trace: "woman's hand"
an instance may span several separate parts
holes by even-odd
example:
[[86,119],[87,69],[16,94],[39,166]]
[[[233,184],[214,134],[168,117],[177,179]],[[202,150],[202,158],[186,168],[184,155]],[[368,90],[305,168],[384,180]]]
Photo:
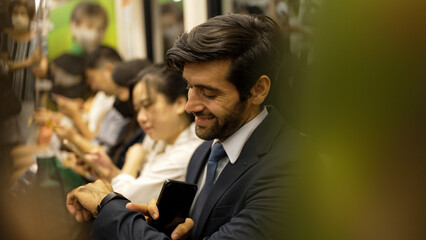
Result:
[[[52,126],[59,139],[64,140],[66,139],[74,143],[75,136],[78,134],[75,130],[74,128],[65,126],[56,125],[52,125]],[[54,122],[50,123],[53,124],[53,123]]]
[[115,165],[103,149],[99,148],[92,150],[89,154],[85,154],[85,157],[88,162],[86,162],[80,159],[78,164],[81,164],[85,166],[85,168],[89,170],[95,178],[100,179],[104,179],[109,182],[111,182],[114,177],[118,175],[120,171]]
[[49,120],[51,116],[50,111],[44,108],[39,108],[41,109],[37,109],[33,114],[33,118],[34,122],[38,125],[43,125],[45,124],[47,120]]
[[133,144],[128,150],[126,154],[125,161],[121,171],[123,173],[128,174],[134,177],[136,177],[138,172],[141,168],[142,165],[146,159],[146,155],[148,154],[148,151],[144,148],[142,144]]
[[31,65],[34,65],[39,63],[42,58],[41,50],[40,49],[36,49],[33,53],[31,57],[30,56],[30,61]]
[[42,78],[46,77],[48,66],[48,59],[44,56],[42,56],[38,64],[36,64],[33,68],[33,74],[38,78]]
[[53,112],[44,108],[40,108],[38,109],[33,114],[33,119],[35,123],[39,125],[43,125],[46,124],[47,121],[51,121],[57,124],[60,122],[64,115],[58,112]]
[[133,162],[138,165],[140,166],[144,161],[145,159],[145,157],[148,152],[140,143],[137,143],[133,145],[127,150],[126,157],[126,162],[129,161]]
[[81,165],[77,164],[77,158],[74,153],[67,153],[65,157],[66,158],[62,160],[62,162],[65,167],[69,168],[79,175],[87,179],[90,179],[91,175],[92,174]]
[[6,62],[10,73],[16,70],[29,67],[34,65],[40,61],[42,57],[41,52],[38,48],[37,50],[35,50],[33,54],[27,58],[20,61],[14,61],[10,59],[7,58],[2,60],[5,62]]

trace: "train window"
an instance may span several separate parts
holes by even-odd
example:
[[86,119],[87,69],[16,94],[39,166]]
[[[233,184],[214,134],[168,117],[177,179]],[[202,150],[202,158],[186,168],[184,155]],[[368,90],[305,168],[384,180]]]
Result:
[[182,2],[172,1],[166,1],[162,0],[164,1],[160,1],[160,10],[162,35],[163,39],[164,52],[173,46],[174,40],[182,34],[184,30]]
[[208,0],[208,17],[210,18],[222,14],[231,13],[260,14],[269,16],[275,20],[280,26],[286,39],[288,40],[291,52],[303,63],[308,64],[311,62],[312,54],[312,36],[311,29],[314,25],[316,15],[320,6],[321,0]]

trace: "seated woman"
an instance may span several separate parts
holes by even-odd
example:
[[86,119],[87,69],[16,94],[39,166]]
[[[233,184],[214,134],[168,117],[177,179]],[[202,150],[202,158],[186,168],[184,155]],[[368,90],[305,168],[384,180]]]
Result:
[[101,173],[103,178],[112,183],[114,191],[119,192],[134,202],[144,203],[159,196],[163,182],[167,179],[184,180],[189,161],[194,151],[203,142],[195,135],[195,125],[193,121],[193,116],[186,113],[185,108],[187,100],[187,91],[186,84],[180,74],[167,69],[166,64],[156,64],[145,69],[140,73],[132,90],[132,102],[137,113],[137,121],[146,134],[142,144],[134,144],[127,152],[123,168],[119,170],[104,152],[96,150],[86,156],[92,166],[92,174],[96,176],[96,172]]

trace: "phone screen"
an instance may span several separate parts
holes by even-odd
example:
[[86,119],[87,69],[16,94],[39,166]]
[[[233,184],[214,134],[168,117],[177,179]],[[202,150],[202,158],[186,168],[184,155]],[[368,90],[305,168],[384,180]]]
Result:
[[188,216],[189,215],[189,211],[197,191],[197,185],[185,182],[178,181],[172,180],[166,180],[160,193],[157,203],[160,215],[159,219],[151,221],[150,225],[169,236],[173,231],[178,224],[183,223]]

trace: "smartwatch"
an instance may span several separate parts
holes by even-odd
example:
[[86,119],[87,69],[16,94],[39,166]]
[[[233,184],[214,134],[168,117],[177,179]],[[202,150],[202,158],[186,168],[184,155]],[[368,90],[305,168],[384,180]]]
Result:
[[116,192],[111,192],[103,198],[101,202],[97,207],[97,215],[99,215],[99,213],[104,206],[109,202],[112,200],[117,199],[129,200],[121,194]]

